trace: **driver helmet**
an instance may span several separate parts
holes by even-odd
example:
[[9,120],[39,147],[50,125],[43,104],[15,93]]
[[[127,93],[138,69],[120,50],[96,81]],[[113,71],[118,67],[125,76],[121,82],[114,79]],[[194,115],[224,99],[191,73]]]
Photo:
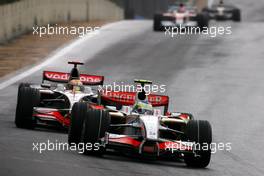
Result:
[[151,104],[146,101],[138,101],[134,106],[132,112],[140,114],[148,115],[152,115],[154,114],[154,110]]
[[182,3],[180,3],[179,6],[179,10],[177,10],[181,13],[184,13],[186,10],[185,5]]
[[82,83],[80,80],[81,79],[73,79],[69,81],[67,87],[68,85],[68,89],[70,90],[77,91],[82,91],[83,84]]

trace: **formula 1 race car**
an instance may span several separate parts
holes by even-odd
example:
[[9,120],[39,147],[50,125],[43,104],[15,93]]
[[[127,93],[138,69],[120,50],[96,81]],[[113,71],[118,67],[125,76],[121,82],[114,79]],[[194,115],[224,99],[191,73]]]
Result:
[[[44,71],[43,76],[42,85],[35,85],[26,83],[22,83],[19,85],[18,92],[15,121],[16,126],[20,128],[33,128],[37,125],[57,126],[69,128],[68,127],[70,123],[71,110],[74,103],[79,102],[97,102],[97,93],[94,92],[90,86],[101,85],[103,84],[104,78],[103,76],[90,75],[84,74],[79,74],[77,67],[77,65],[83,65],[83,63],[77,62],[68,62],[69,64],[73,64],[74,66],[71,71],[71,73],[66,73],[50,71]],[[55,84],[47,84],[47,80],[49,82],[55,82]]]
[[240,22],[241,20],[241,13],[240,9],[237,8],[231,5],[228,5],[224,4],[223,0],[220,0],[219,4],[217,4],[213,5],[210,9],[209,7],[203,9],[203,12],[208,13],[211,20],[212,19],[219,20],[219,21],[228,20],[232,20],[236,22]]
[[[86,146],[85,154],[100,155],[104,154],[108,150],[114,150],[126,155],[128,154],[151,158],[169,158],[173,157],[179,159],[183,159],[188,166],[193,167],[204,168],[209,164],[211,156],[211,151],[210,147],[212,140],[212,132],[210,122],[202,120],[194,120],[192,114],[188,113],[172,112],[168,112],[169,96],[151,94],[147,95],[143,88],[140,92],[126,92],[100,91],[100,107],[90,108],[84,103],[78,102],[74,104],[72,111],[72,122],[70,125],[68,139],[70,146],[82,144]],[[135,81],[143,86],[151,82],[142,81],[142,80]]]
[[181,4],[176,4],[169,7],[166,13],[158,13],[154,15],[154,22],[153,27],[154,31],[162,31],[166,29],[164,28],[181,27],[198,27],[201,29],[205,28],[203,27],[208,27],[209,23],[209,17],[207,12],[198,13],[197,8],[191,5],[187,4],[179,3]]

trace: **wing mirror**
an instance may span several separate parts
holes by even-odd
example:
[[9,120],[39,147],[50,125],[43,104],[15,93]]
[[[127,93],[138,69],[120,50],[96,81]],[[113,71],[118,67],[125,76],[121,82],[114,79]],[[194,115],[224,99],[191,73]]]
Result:
[[48,84],[43,83],[42,85],[41,83],[41,87],[45,88],[49,88],[48,89],[52,87],[50,86],[52,85]]

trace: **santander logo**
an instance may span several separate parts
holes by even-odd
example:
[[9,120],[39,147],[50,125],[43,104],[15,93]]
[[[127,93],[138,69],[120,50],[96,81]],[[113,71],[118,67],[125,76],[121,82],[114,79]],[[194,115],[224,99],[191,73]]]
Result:
[[152,103],[158,103],[162,101],[162,97],[160,96],[149,96],[149,101]]
[[121,100],[126,101],[133,101],[135,100],[135,96],[134,93],[130,94],[132,93],[118,92],[112,92],[106,91],[108,92],[103,91],[102,94],[103,92],[103,96],[113,99]]
[[[135,101],[136,97],[136,93],[126,92],[114,92],[104,91],[103,90],[102,95],[106,97],[114,100],[125,101]],[[162,96],[156,95],[149,95],[148,98],[149,102],[153,104],[160,103],[164,100],[163,99]]]

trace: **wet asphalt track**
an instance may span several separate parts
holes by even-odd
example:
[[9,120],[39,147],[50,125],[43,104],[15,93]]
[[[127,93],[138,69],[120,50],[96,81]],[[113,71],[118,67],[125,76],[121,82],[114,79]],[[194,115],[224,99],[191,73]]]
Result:
[[[33,130],[17,129],[13,123],[14,119],[17,89],[18,82],[0,91],[0,175],[29,175],[37,175],[42,176],[53,175],[57,176],[88,175],[134,175],[182,175],[187,176],[191,175],[212,176],[234,175],[245,176],[260,176],[264,174],[263,153],[264,139],[263,135],[264,127],[264,112],[263,108],[264,102],[264,48],[263,17],[264,2],[259,5],[252,5],[252,9],[246,9],[249,2],[237,1],[245,11],[246,21],[240,24],[230,22],[217,24],[221,25],[231,25],[233,33],[231,36],[224,36],[213,38],[202,36],[182,36],[175,38],[165,37],[163,33],[155,33],[151,31],[152,21],[126,21],[117,23],[102,30],[101,34],[83,42],[61,55],[60,59],[44,68],[66,71],[70,68],[65,63],[65,58],[84,58],[86,72],[94,74],[101,74],[106,76],[106,84],[115,81],[125,81],[137,78],[150,79],[157,83],[167,85],[167,93],[171,98],[171,110],[192,112],[197,119],[206,119],[210,121],[213,127],[213,134],[214,142],[232,142],[232,151],[219,151],[213,155],[211,163],[207,169],[194,169],[186,168],[184,163],[157,161],[141,162],[135,159],[110,155],[100,158],[80,155],[75,152],[61,151],[51,151],[40,154],[32,151],[32,142],[61,141],[67,142],[67,134],[43,129]],[[36,83],[40,82],[42,72],[38,72],[23,80]]]

